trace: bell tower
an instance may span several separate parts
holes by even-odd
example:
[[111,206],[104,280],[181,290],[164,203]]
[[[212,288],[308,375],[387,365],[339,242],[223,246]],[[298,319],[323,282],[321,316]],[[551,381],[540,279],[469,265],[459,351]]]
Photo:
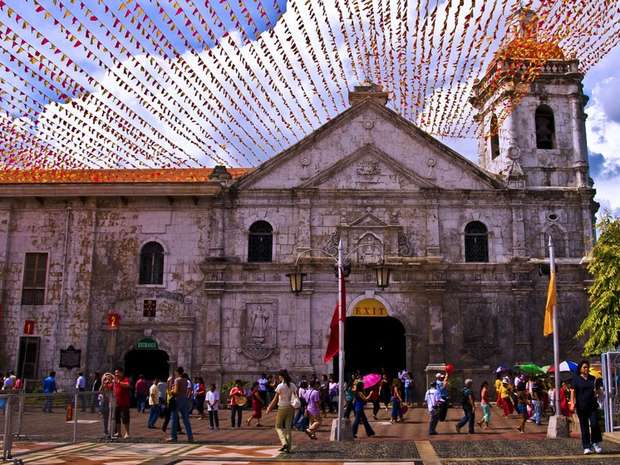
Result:
[[589,178],[584,106],[587,102],[582,85],[583,74],[578,71],[578,61],[566,57],[555,41],[541,39],[538,29],[539,20],[535,12],[526,8],[520,8],[508,17],[507,36],[482,78],[475,82],[470,103],[477,109],[479,163],[486,170],[504,176],[512,187],[523,188],[527,186],[544,187],[588,187],[592,184]]

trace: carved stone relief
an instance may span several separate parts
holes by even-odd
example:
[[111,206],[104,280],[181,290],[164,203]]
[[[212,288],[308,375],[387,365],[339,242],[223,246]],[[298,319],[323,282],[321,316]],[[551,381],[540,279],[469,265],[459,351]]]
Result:
[[247,303],[242,315],[241,330],[241,352],[247,357],[256,361],[261,361],[266,359],[271,356],[277,345],[276,337],[277,331],[277,324],[276,311],[273,303]]
[[414,251],[413,241],[406,235],[404,231],[399,231],[398,236],[398,255],[402,257],[411,257],[415,255],[415,249]]

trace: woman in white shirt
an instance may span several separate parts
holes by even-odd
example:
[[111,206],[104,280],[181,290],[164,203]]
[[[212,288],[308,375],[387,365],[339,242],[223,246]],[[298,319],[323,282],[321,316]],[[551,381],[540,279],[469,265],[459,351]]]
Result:
[[275,390],[275,396],[267,408],[266,412],[269,413],[277,403],[278,409],[275,424],[275,428],[282,445],[279,451],[290,453],[292,446],[292,426],[295,410],[293,406],[293,401],[298,401],[297,387],[291,382],[291,378],[287,371],[283,369],[278,374],[280,382]]

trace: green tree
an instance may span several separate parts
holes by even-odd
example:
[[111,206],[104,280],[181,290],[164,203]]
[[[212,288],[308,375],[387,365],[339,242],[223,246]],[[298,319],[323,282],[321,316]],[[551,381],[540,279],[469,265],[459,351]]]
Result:
[[590,305],[589,313],[581,325],[577,333],[577,337],[588,336],[584,348],[584,355],[589,356],[596,355],[619,346],[620,342],[620,218],[616,218],[606,215],[599,224],[600,237],[593,248],[587,269],[593,278],[593,283],[588,290]]

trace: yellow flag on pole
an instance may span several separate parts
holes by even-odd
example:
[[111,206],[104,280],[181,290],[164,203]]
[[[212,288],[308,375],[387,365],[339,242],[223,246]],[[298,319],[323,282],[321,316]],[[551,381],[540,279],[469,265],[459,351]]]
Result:
[[556,275],[555,270],[551,273],[548,288],[547,298],[545,310],[544,321],[544,336],[550,336],[553,332],[553,312],[557,297],[556,290]]

